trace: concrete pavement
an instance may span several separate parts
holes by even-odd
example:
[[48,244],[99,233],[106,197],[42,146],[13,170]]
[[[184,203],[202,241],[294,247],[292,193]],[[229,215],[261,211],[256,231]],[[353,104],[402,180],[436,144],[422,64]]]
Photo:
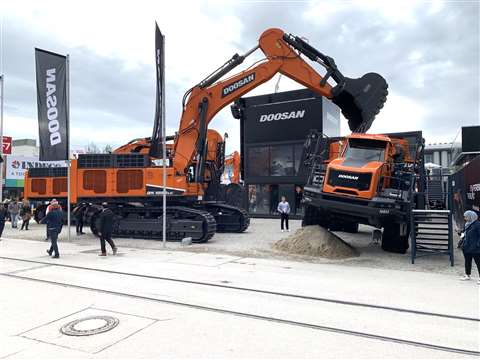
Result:
[[[293,321],[457,348],[479,351],[479,322],[428,316],[237,290],[50,265],[59,264],[180,279],[364,303],[479,318],[479,287],[474,283],[460,282],[454,275],[345,266],[336,264],[321,264],[240,257],[221,254],[199,254],[182,251],[121,248],[119,257],[97,258],[98,245],[82,246],[75,244],[62,244],[62,258],[56,261],[43,254],[47,244],[37,241],[5,240],[0,243],[0,256],[38,261],[34,263],[0,259],[0,273],[15,276],[112,291],[164,301],[172,301]],[[29,358],[73,357],[88,358],[135,357],[228,357],[305,358],[309,357],[418,358],[450,358],[464,355],[279,323],[196,309],[154,301],[0,276],[2,287],[0,298],[0,313],[2,317],[0,328],[0,358]],[[80,339],[60,334],[58,329],[70,319],[93,314],[113,314],[121,320],[119,326],[109,332]]]

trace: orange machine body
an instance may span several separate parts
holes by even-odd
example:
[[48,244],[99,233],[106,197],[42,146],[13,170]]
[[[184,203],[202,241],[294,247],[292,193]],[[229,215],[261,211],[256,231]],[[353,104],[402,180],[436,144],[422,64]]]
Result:
[[[341,141],[335,142],[330,145],[330,157],[327,168],[323,190],[326,193],[356,197],[366,199],[371,199],[376,196],[381,184],[380,189],[388,187],[392,180],[391,178],[396,154],[400,154],[401,158],[396,160],[405,163],[414,163],[410,157],[407,140],[383,135],[367,134],[352,134]],[[365,161],[362,163],[353,163],[346,158],[348,149],[349,142],[354,139],[371,140],[376,142],[377,146],[383,146],[384,149],[383,156],[376,161]],[[368,187],[362,189],[354,189],[350,187],[336,185],[332,185],[328,180],[334,171],[342,172],[343,176],[351,176],[353,178],[363,175],[372,175]]]
[[[279,29],[268,29],[260,37],[258,46],[265,54],[264,61],[236,75],[208,86],[202,87],[198,85],[192,89],[184,107],[180,122],[179,130],[175,136],[173,143],[167,145],[167,152],[169,159],[166,186],[175,195],[202,197],[209,184],[210,176],[207,166],[202,182],[195,182],[190,172],[197,164],[198,151],[196,151],[201,131],[202,123],[198,104],[208,102],[208,106],[203,120],[205,128],[219,111],[238,98],[272,78],[275,74],[280,73],[326,97],[332,97],[332,86],[326,82],[322,84],[322,77],[315,69],[305,62],[283,38],[284,32]],[[163,186],[163,166],[154,166],[141,169],[120,169],[110,168],[80,169],[75,166],[76,161],[73,159],[71,173],[72,204],[81,198],[104,197],[135,197],[148,195],[148,185]],[[25,198],[46,198],[67,196],[64,185],[59,192],[58,183],[67,183],[63,178],[29,178],[27,171],[25,182]],[[149,138],[131,140],[131,142],[115,150],[113,154],[147,154],[150,147]],[[219,133],[211,129],[206,129],[206,154],[204,161],[214,161],[218,144],[223,141]]]
[[240,154],[238,151],[234,151],[233,153],[225,157],[225,170],[228,174],[228,182],[230,183],[239,184],[240,182],[240,160],[241,162]]

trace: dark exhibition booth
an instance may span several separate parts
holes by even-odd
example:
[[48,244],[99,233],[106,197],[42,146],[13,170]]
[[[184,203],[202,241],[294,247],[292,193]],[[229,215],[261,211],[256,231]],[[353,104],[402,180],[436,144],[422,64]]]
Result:
[[328,100],[308,90],[304,89],[292,91],[251,97],[240,98],[232,107],[232,114],[241,121],[241,154],[242,174],[247,190],[247,207],[251,216],[267,217],[276,215],[276,209],[282,195],[286,197],[292,209],[292,215],[301,215],[302,211],[300,204],[304,185],[307,181],[305,174],[299,173],[303,145],[311,129],[315,129],[330,137],[340,136],[340,109]]

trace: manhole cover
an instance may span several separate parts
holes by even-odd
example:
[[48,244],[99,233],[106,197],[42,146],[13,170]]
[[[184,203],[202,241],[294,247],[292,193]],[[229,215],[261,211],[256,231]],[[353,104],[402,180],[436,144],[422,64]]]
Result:
[[110,330],[116,327],[119,323],[119,319],[109,316],[92,316],[72,321],[66,324],[60,328],[60,332],[66,335],[73,336],[88,336],[97,334],[105,332]]

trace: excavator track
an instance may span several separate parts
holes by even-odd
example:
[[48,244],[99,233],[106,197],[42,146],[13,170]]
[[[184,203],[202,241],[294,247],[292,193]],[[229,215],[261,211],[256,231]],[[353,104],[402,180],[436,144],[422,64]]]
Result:
[[[162,207],[158,206],[143,206],[139,207],[131,206],[118,206],[111,208],[115,215],[113,231],[113,236],[118,237],[162,240]],[[180,241],[184,238],[191,237],[193,243],[204,243],[213,237],[216,231],[216,222],[214,217],[208,212],[204,210],[180,206],[167,206],[167,222],[166,226],[167,232],[167,241]],[[91,205],[88,210],[86,216],[87,223],[89,223],[92,233],[98,235],[99,231],[100,215],[102,207],[98,205]]]
[[204,203],[204,209],[214,216],[217,224],[217,232],[231,232],[240,233],[245,231],[249,227],[250,223],[250,218],[246,210],[238,207],[226,204],[216,203]]

